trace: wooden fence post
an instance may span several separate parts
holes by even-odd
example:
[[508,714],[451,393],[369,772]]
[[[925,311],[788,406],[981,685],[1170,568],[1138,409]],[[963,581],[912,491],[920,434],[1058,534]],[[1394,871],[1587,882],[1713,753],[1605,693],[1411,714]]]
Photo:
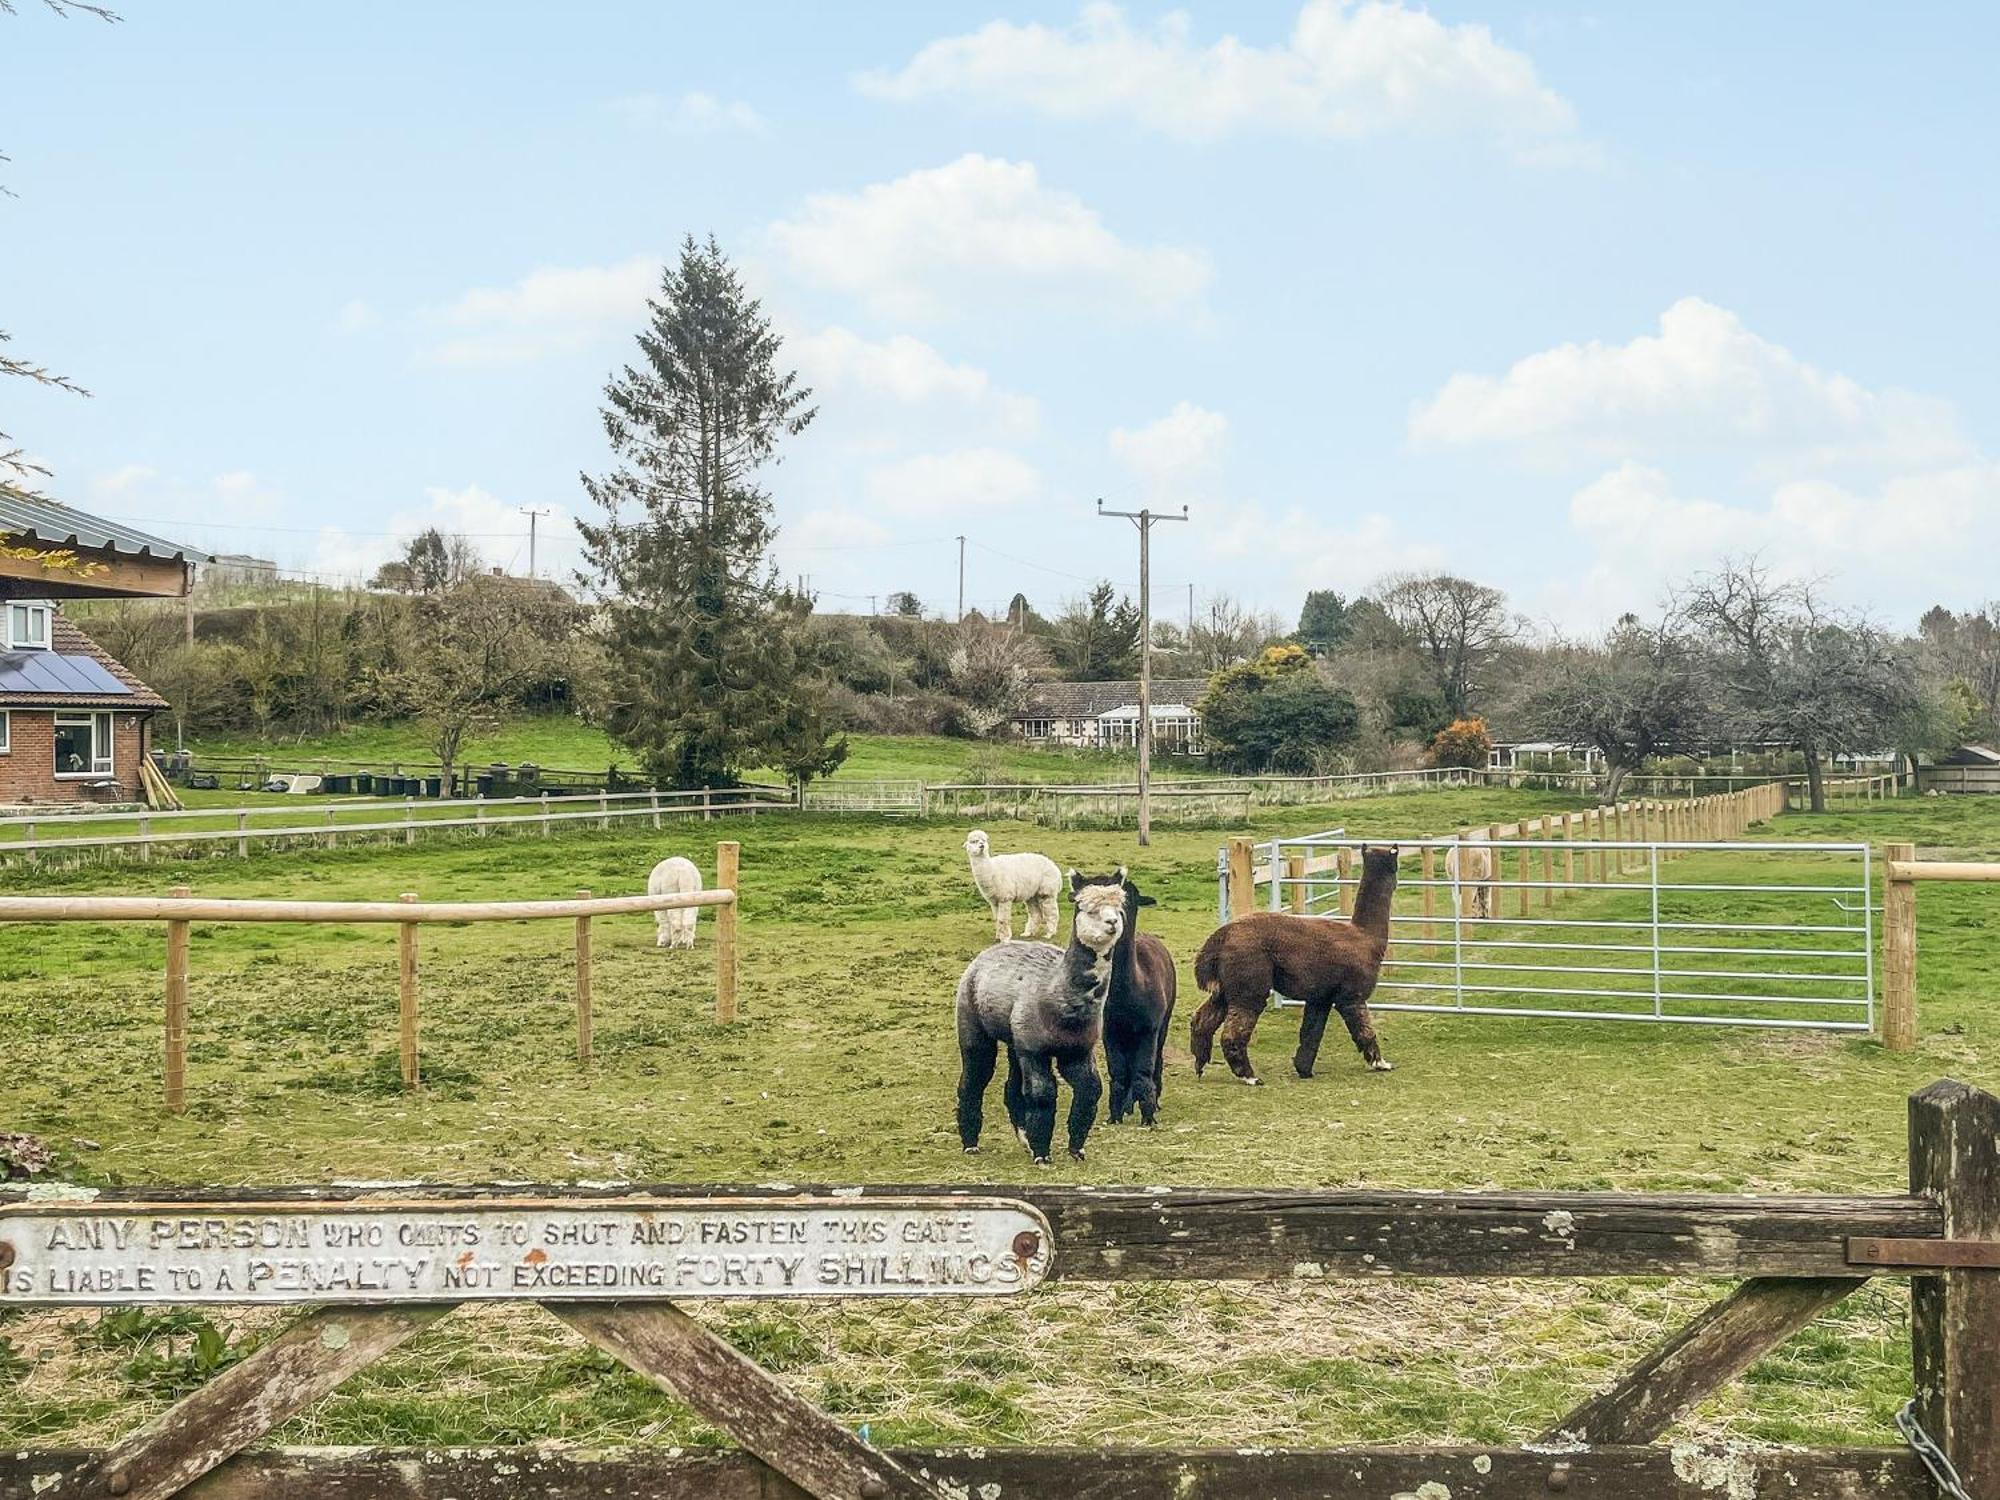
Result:
[[1332,913],[1338,916],[1347,914],[1346,884],[1354,875],[1356,855],[1352,849],[1342,846],[1335,852],[1335,880],[1331,906]]
[[540,815],[540,833],[543,838],[551,837],[550,810],[549,793],[545,790],[539,793]]
[[738,898],[716,908],[716,948],[717,952],[716,1021],[720,1024],[731,1024],[736,1020],[738,1005],[738,929],[740,904],[739,843],[734,841],[718,842],[716,853],[716,888],[729,890]]
[[[592,1062],[593,1025],[592,1016],[592,940],[591,919],[587,914],[575,918],[575,992],[577,1035],[577,1057],[580,1065],[587,1066]],[[579,889],[576,894],[579,899],[588,900],[591,896],[589,889]]]
[[150,862],[152,858],[152,845],[150,841],[151,818],[141,815],[138,820],[138,836],[140,844],[140,858],[142,862]]
[[702,810],[704,822],[712,821],[713,816],[712,795],[711,789],[704,787],[702,793]]
[[[1956,1468],[1968,1494],[1981,1496],[2000,1494],[2000,1268],[1968,1268],[1912,1277],[1912,1339],[1916,1420]],[[2000,1241],[2000,1098],[1953,1080],[1942,1080],[1912,1096],[1909,1105],[1910,1187],[1937,1199],[1944,1212],[1946,1241]]]
[[476,831],[480,836],[484,836],[488,833],[485,824],[485,799],[483,794],[479,794],[475,804],[475,815]]
[[1519,890],[1518,903],[1518,915],[1524,919],[1530,917],[1532,893],[1530,882],[1533,878],[1530,847],[1526,836],[1527,828],[1524,821],[1515,825],[1517,840],[1519,846],[1516,863]]
[[1254,845],[1250,839],[1238,836],[1230,839],[1228,845],[1228,910],[1231,919],[1255,910],[1254,881]]
[[1565,846],[1563,854],[1563,879],[1566,886],[1574,886],[1576,882],[1575,850],[1577,814],[1573,812],[1566,812],[1563,816],[1562,835]]
[[1285,862],[1289,911],[1295,915],[1307,914],[1306,856],[1300,852],[1286,856]]
[[[189,923],[183,919],[170,919],[166,925],[165,1033],[164,1093],[166,1110],[180,1115],[185,1109],[189,959]],[[176,898],[191,895],[190,887],[175,886],[170,893]]]
[[[419,969],[419,924],[413,921],[398,923],[399,983],[399,1055],[402,1085],[407,1091],[417,1088],[420,1082],[418,1001]],[[418,892],[403,892],[398,899],[406,904],[418,901]]]
[[1914,1046],[1916,1031],[1916,969],[1917,947],[1916,916],[1916,883],[1892,877],[1895,863],[1915,860],[1915,845],[1910,843],[1885,844],[1883,927],[1884,962],[1882,1039],[1887,1050],[1908,1051]]
[[652,825],[655,830],[661,829],[662,825],[659,794],[657,788],[650,789],[649,797],[652,815]]
[[247,836],[248,820],[249,815],[247,811],[239,811],[236,816],[237,842],[237,851],[240,858],[248,859],[249,855],[249,841]]
[[1542,904],[1545,908],[1553,906],[1555,870],[1554,853],[1550,842],[1553,838],[1554,816],[1546,813],[1539,821],[1539,831],[1542,844],[1540,867],[1542,883]]
[[1502,825],[1494,823],[1487,828],[1488,852],[1487,867],[1488,871],[1485,910],[1489,917],[1499,915],[1499,894],[1501,878],[1504,872],[1502,866],[1504,852],[1500,845]]
[[608,797],[608,789],[600,791],[599,799],[600,821],[600,831],[608,830],[610,826],[610,821]]
[[414,845],[416,838],[414,804],[413,800],[406,800],[405,806],[404,835],[404,842],[406,846]]

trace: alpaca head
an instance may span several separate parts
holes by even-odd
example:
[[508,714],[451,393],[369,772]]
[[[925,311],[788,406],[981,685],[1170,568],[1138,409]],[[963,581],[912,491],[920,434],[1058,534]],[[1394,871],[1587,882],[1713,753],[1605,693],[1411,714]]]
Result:
[[970,858],[976,860],[987,857],[989,853],[989,842],[987,833],[980,830],[973,830],[967,836],[964,846]]
[[1127,882],[1125,869],[1121,866],[1114,875],[1086,876],[1073,869],[1068,872],[1071,895],[1075,910],[1074,930],[1077,941],[1099,955],[1105,954],[1117,944],[1127,926]]
[[1398,845],[1382,846],[1364,846],[1361,852],[1363,878],[1387,876],[1393,878],[1399,870],[1400,852]]

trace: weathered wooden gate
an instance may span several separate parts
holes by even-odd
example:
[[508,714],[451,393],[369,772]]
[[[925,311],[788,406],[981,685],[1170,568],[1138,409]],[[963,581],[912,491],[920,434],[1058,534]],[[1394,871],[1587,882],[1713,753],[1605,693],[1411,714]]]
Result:
[[[1207,1500],[1520,1500],[1532,1496],[1918,1500],[1937,1495],[2000,1497],[2000,1099],[1947,1080],[1910,1100],[1911,1194],[1858,1196],[1655,1195],[1035,1189],[1001,1199],[948,1188],[730,1191],[678,1188],[530,1193],[499,1187],[357,1193],[304,1189],[241,1194],[222,1202],[189,1191],[0,1195],[0,1305],[299,1303],[315,1307],[274,1339],[112,1449],[0,1453],[0,1498],[221,1496],[223,1500],[579,1500],[638,1495],[671,1500],[1010,1500],[1014,1497]],[[1312,1450],[879,1450],[786,1388],[674,1305],[679,1297],[1015,1295],[1047,1279],[1298,1279],[1365,1276],[1736,1276],[1743,1283],[1606,1390],[1520,1448],[1397,1447]],[[278,1424],[464,1301],[533,1299],[627,1365],[660,1382],[743,1445],[741,1454],[642,1450],[604,1457],[528,1450],[246,1450]],[[1816,1449],[1653,1445],[1677,1416],[1824,1310],[1880,1273],[1914,1277],[1912,1448]]]

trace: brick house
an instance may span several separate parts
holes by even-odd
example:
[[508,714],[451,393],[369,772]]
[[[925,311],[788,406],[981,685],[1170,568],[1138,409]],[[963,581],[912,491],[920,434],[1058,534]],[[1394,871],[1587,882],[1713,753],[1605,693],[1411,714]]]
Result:
[[102,649],[50,601],[7,599],[0,627],[0,653],[0,803],[127,802],[141,798],[140,765],[150,750],[151,716],[167,707],[166,701]]

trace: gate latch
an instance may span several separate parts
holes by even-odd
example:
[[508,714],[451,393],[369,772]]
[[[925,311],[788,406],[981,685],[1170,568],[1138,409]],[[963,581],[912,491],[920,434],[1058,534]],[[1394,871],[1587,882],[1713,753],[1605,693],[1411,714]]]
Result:
[[1901,1238],[1862,1236],[1850,1236],[1846,1242],[1846,1260],[1851,1266],[1892,1267],[1925,1270],[1974,1269],[2000,1269],[2000,1240]]

